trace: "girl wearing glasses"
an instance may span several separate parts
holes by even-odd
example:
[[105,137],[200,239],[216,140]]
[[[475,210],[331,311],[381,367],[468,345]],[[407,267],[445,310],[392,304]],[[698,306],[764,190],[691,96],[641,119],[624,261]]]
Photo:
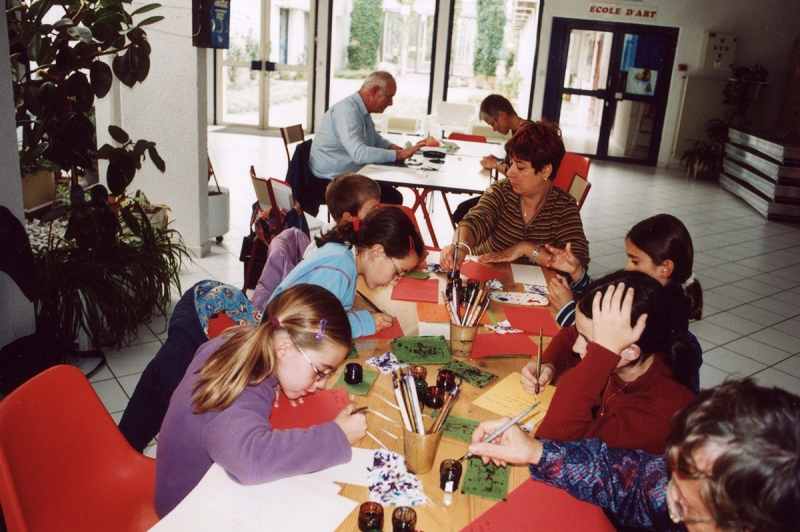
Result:
[[402,276],[416,267],[424,251],[424,244],[413,223],[403,211],[397,207],[388,206],[372,210],[363,219],[343,220],[334,228],[315,239],[319,249],[302,261],[290,272],[273,293],[273,298],[289,287],[299,283],[316,284],[329,290],[336,296],[347,311],[353,338],[368,336],[392,326],[393,320],[391,316],[380,312],[352,311],[356,290],[357,276],[362,276],[367,286],[371,289],[392,284]]
[[287,289],[269,303],[265,311],[267,318],[258,326],[237,326],[201,346],[172,397],[160,434],[156,468],[155,509],[162,518],[179,504],[199,482],[213,464],[217,463],[241,484],[257,484],[327,468],[350,461],[352,444],[365,436],[367,426],[364,414],[351,415],[353,408],[350,404],[331,422],[305,429],[272,430],[269,420],[278,385],[289,399],[295,400],[324,388],[326,379],[345,358],[352,340],[347,316],[338,299],[327,290],[318,286],[302,284]]

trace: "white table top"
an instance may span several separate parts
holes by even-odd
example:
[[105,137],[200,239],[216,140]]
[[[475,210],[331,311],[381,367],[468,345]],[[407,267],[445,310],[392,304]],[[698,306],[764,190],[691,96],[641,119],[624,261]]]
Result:
[[[444,141],[456,145],[460,148],[451,154],[452,155],[463,157],[482,158],[488,155],[493,155],[501,159],[505,157],[505,150],[501,144],[464,141],[460,140],[455,141],[449,140]],[[399,146],[403,146],[408,142],[415,144],[421,140],[421,137],[395,134],[388,134],[383,136]],[[429,148],[433,150],[439,148]]]
[[[404,167],[389,165],[366,165],[358,172],[379,182],[398,185],[457,193],[482,193],[491,185],[490,171],[481,167],[477,158],[457,155],[447,155],[443,165],[427,163],[415,171],[414,167]],[[421,155],[415,155],[414,160],[425,160]],[[438,167],[438,170],[428,169],[430,167]]]

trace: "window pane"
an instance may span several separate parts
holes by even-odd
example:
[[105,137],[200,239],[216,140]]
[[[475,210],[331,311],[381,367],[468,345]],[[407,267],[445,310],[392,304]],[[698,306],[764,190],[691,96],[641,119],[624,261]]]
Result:
[[626,100],[618,100],[616,106],[614,120],[609,136],[608,155],[643,160],[648,158],[654,121],[656,106],[648,103]]
[[259,53],[261,29],[261,0],[237,0],[230,3],[231,15],[229,41],[230,45],[228,49],[223,50],[223,60],[234,61],[249,61],[259,59]]
[[534,63],[536,34],[538,2],[522,0],[508,3],[504,0],[461,0],[454,3],[455,8],[451,45],[450,71],[448,77],[447,101],[457,103],[470,103],[476,106],[476,125],[478,104],[490,93],[499,93],[506,97],[513,105],[519,116],[527,116]]
[[309,0],[272,0],[270,4],[270,39],[269,60],[276,63],[295,66],[306,65],[308,60]]
[[331,76],[329,90],[329,106],[334,104],[357,91],[368,74],[375,70],[386,70],[394,75],[398,86],[393,105],[387,108],[389,132],[414,133],[421,131],[422,121],[427,114],[429,95],[432,49],[433,23],[436,5],[435,0],[334,0],[332,8],[333,18],[331,40]]
[[269,73],[269,127],[283,127],[301,123],[305,132],[308,130],[307,120],[308,96],[308,82],[306,72],[284,71],[278,71]]
[[602,90],[607,87],[609,62],[611,54],[613,34],[609,32],[600,32],[585,30],[571,30],[570,38],[566,71],[565,71],[564,88],[587,90]]
[[222,122],[227,123],[249,125],[259,125],[259,79],[260,73],[245,67],[238,67],[222,66],[222,73],[222,101]]

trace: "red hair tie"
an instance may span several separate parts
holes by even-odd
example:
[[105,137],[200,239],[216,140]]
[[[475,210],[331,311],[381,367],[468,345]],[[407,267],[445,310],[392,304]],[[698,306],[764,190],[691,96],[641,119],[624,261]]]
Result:
[[354,217],[352,222],[354,231],[357,232],[359,231],[360,227],[360,217],[356,216],[357,217]]
[[267,321],[273,325],[276,329],[280,329],[280,323],[277,317],[273,316],[268,316]]
[[416,253],[415,247],[414,243],[413,238],[410,234],[408,238],[409,238],[410,252],[412,252]]

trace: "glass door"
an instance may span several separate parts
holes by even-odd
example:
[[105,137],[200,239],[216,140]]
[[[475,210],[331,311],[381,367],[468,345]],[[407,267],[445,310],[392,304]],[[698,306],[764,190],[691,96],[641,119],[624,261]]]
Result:
[[491,129],[478,119],[478,108],[485,97],[493,93],[502,95],[508,99],[520,117],[528,117],[530,105],[539,18],[539,1],[507,2],[503,0],[453,0],[451,8],[453,12],[453,22],[450,32],[448,67],[446,79],[446,101],[453,103],[468,103],[476,106],[475,122],[478,126],[478,133],[491,135]]
[[231,3],[230,48],[217,51],[217,121],[222,124],[248,126],[260,128],[289,126],[299,123],[307,130],[310,115],[311,65],[311,4],[309,0],[239,0]]
[[598,158],[656,165],[678,32],[672,28],[554,18],[550,60],[545,88],[543,115],[561,124],[566,150]]

